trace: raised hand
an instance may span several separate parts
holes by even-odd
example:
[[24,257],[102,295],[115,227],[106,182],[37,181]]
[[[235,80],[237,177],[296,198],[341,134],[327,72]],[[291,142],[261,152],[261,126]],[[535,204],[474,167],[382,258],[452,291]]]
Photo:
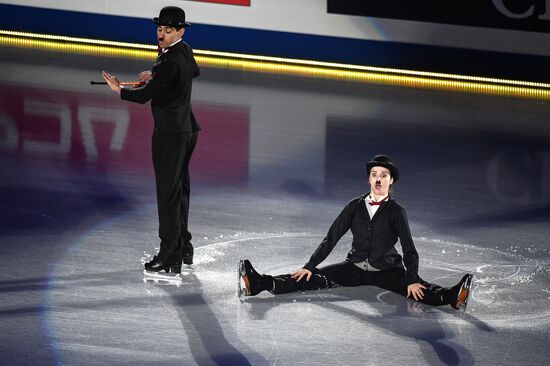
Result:
[[119,94],[121,89],[120,82],[116,77],[111,75],[105,71],[102,71],[102,76],[107,83],[110,88],[115,92]]

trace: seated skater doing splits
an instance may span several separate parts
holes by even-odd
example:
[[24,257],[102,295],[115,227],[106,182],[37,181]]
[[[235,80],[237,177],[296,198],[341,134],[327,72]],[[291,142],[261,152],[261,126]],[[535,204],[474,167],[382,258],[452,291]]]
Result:
[[[243,291],[246,296],[253,296],[265,290],[275,294],[344,286],[374,285],[432,306],[450,305],[456,309],[465,309],[469,298],[473,275],[466,273],[457,285],[447,288],[429,283],[418,276],[419,258],[413,242],[404,208],[389,195],[391,186],[399,180],[399,170],[390,157],[379,154],[366,164],[366,168],[370,186],[370,192],[352,200],[347,204],[331,226],[327,234],[306,264],[295,273],[275,276],[257,274],[249,260],[240,261],[240,275],[245,287]],[[316,268],[327,257],[343,235],[351,229],[353,236],[352,247],[344,262]],[[403,257],[397,251],[395,246],[399,238],[401,244]]]

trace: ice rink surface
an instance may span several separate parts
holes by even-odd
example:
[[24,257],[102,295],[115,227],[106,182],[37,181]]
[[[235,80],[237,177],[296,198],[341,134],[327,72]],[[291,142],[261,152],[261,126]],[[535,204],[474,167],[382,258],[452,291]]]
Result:
[[[151,62],[7,48],[0,49],[0,185],[0,232],[2,263],[0,270],[0,365],[9,365],[443,365],[543,365],[549,363],[550,307],[550,102],[376,86],[345,82],[204,68],[194,84],[193,107],[203,128],[193,160],[190,222],[196,263],[183,271],[181,281],[145,280],[142,265],[158,248],[155,188],[150,153],[151,118],[149,107],[122,102],[106,88],[88,86],[104,68],[126,82],[150,67]],[[474,292],[465,314],[448,307],[429,307],[372,287],[340,288],[274,296],[268,292],[241,301],[236,295],[238,261],[247,257],[261,273],[278,274],[292,272],[305,264],[346,202],[368,190],[363,163],[380,152],[392,156],[402,171],[393,195],[406,209],[420,259],[420,276],[443,286],[453,286],[467,271],[475,274]],[[352,241],[346,235],[324,264],[343,261]]]

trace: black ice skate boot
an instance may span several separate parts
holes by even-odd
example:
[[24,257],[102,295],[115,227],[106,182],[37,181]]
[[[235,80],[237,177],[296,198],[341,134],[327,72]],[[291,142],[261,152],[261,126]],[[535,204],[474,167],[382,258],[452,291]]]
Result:
[[158,256],[154,256],[152,260],[144,265],[145,270],[151,272],[160,272],[164,270],[167,273],[181,273],[181,266],[182,266],[181,262],[172,263],[168,263],[161,260]]
[[251,264],[249,260],[241,260],[239,265],[239,269],[240,277],[244,283],[244,287],[241,292],[246,296],[254,296],[262,291],[267,290],[272,290],[273,286],[273,281],[272,276],[266,275],[261,275],[255,271]]
[[451,288],[449,292],[448,301],[451,306],[455,309],[460,310],[465,310],[471,293],[471,288],[473,281],[473,274],[465,274],[459,283]]
[[191,247],[191,250],[183,254],[182,258],[183,264],[190,265],[194,264],[193,263],[193,259],[194,253],[193,247]]

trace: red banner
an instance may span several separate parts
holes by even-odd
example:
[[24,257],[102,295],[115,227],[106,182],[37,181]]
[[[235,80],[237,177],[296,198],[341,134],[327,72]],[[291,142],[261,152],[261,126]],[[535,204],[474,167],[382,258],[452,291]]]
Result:
[[193,0],[195,1],[212,3],[216,3],[233,5],[250,6],[251,0]]
[[[94,166],[98,169],[115,173],[153,175],[151,156],[151,138],[153,122],[149,105],[141,105],[119,100],[109,92],[104,95],[0,85],[3,92],[0,102],[0,150],[2,154],[15,154],[29,160],[39,161],[43,159],[51,160],[70,161],[73,166]],[[248,179],[249,143],[249,112],[246,106],[226,106],[214,105],[204,102],[195,102],[192,107],[203,130],[199,134],[197,147],[191,163],[192,180],[215,182],[243,182]]]

